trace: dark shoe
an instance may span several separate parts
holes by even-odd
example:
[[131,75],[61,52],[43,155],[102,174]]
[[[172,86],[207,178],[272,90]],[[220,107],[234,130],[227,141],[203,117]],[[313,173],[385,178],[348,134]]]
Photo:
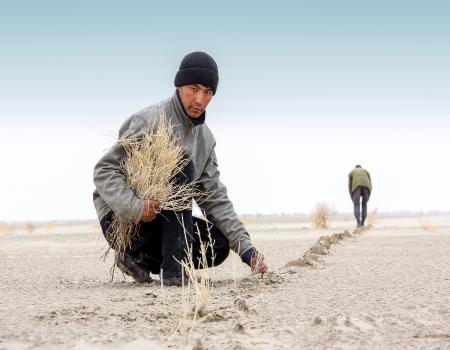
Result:
[[116,264],[119,269],[125,274],[130,276],[138,283],[151,283],[152,279],[149,274],[149,271],[146,271],[143,267],[139,265],[133,257],[127,254],[125,254],[123,258],[117,260]]
[[161,263],[159,258],[149,254],[145,252],[139,252],[135,259],[136,262],[147,271],[157,275],[160,273],[160,267]]
[[189,281],[189,278],[187,277],[184,278],[184,282],[182,278],[183,277],[174,277],[172,278],[163,278],[162,283],[165,286],[174,286],[179,287],[183,286],[183,281],[185,286],[188,285]]

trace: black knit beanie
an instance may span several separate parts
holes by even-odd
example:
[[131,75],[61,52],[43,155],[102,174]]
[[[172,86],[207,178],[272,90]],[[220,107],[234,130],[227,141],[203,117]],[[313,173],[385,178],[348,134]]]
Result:
[[213,90],[213,94],[215,95],[219,79],[217,65],[213,58],[206,53],[202,52],[193,52],[186,55],[181,62],[180,66],[175,78],[174,83],[176,87],[191,84],[200,84],[210,88]]

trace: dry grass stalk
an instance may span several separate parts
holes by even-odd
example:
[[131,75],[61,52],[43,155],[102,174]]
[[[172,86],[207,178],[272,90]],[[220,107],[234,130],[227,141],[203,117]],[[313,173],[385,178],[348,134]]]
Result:
[[251,220],[250,216],[247,216],[243,215],[245,216],[240,216],[239,218],[241,222],[244,226],[246,226],[250,224]]
[[420,226],[424,231],[431,231],[436,229],[437,228],[430,220],[426,219],[418,219]]
[[0,233],[13,233],[16,229],[15,225],[10,224],[6,223],[0,223]]
[[57,223],[54,221],[50,221],[45,224],[45,228],[47,232],[50,231],[54,230],[57,226]]
[[314,228],[328,228],[331,211],[327,203],[323,202],[319,202],[314,210],[311,215],[311,222]]
[[36,228],[36,226],[34,224],[30,223],[26,223],[25,225],[25,229],[27,233],[32,233]]
[[[148,132],[139,138],[119,139],[118,144],[123,147],[127,155],[121,165],[129,186],[133,190],[137,197],[143,200],[160,200],[162,210],[170,210],[179,211],[192,207],[192,199],[202,197],[196,181],[185,184],[178,182],[176,175],[182,172],[189,160],[174,131],[174,126],[162,115],[157,128],[149,128]],[[122,220],[116,216],[108,232],[111,238],[113,248],[116,252],[116,256],[122,256],[132,242],[139,229],[139,224],[135,224],[129,221]]]
[[[214,243],[211,237],[210,230],[208,227],[208,242],[203,242],[200,233],[198,226],[195,231],[196,231],[200,244],[200,252],[201,256],[196,265],[193,259],[192,245],[188,247],[187,256],[187,260],[181,262],[183,268],[189,280],[195,291],[196,298],[195,299],[194,316],[198,315],[199,316],[206,314],[210,301],[213,289],[214,275],[214,270],[209,268],[214,268]],[[207,256],[207,252],[208,248],[212,253],[212,261],[211,266],[208,265]],[[197,264],[198,269],[194,269]]]
[[374,225],[376,223],[378,215],[378,209],[376,208],[370,212],[368,216],[368,223]]
[[[195,233],[198,237],[200,244],[200,254],[201,256],[196,265],[193,259],[193,252],[192,245],[189,245],[187,238],[189,234],[185,228],[184,230],[187,246],[186,259],[180,262],[183,273],[182,275],[189,279],[186,287],[183,282],[182,297],[182,310],[183,314],[177,329],[188,335],[188,343],[190,341],[194,327],[198,317],[201,317],[207,314],[213,290],[214,282],[214,242],[212,239],[209,226],[207,226],[208,234],[208,242],[203,242],[201,236],[198,226],[195,226]],[[208,264],[207,255],[207,250],[211,250],[211,266]],[[195,294],[192,298],[191,288]],[[198,266],[197,270],[194,266]]]

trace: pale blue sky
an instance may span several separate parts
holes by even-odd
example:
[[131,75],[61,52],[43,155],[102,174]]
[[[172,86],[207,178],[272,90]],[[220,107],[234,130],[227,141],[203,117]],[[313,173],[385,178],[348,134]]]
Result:
[[[218,62],[220,78],[218,91],[208,110],[207,122],[216,134],[223,177],[238,212],[306,212],[320,200],[328,201],[340,211],[351,211],[346,192],[346,174],[357,162],[366,165],[380,180],[372,202],[382,210],[450,210],[449,204],[442,199],[440,181],[447,181],[450,173],[446,160],[450,145],[447,136],[450,126],[450,8],[448,1],[225,1],[220,2],[90,1],[3,1],[0,5],[0,143],[3,157],[17,170],[0,174],[1,183],[11,184],[2,188],[1,198],[8,198],[0,208],[0,220],[86,218],[95,216],[90,200],[92,167],[124,119],[132,113],[174,93],[173,79],[181,58],[188,52],[202,50],[211,54]],[[278,188],[275,184],[261,196],[260,189],[276,183],[278,177],[292,177],[295,172],[294,188]],[[23,197],[44,202],[37,212],[22,206]],[[430,166],[435,170],[435,184],[422,184]],[[408,199],[412,187],[421,189],[421,196]],[[259,162],[236,159],[236,152]],[[402,172],[409,174],[406,180],[397,180]],[[68,198],[71,204],[66,208],[59,204]],[[269,198],[271,205],[261,204]]]

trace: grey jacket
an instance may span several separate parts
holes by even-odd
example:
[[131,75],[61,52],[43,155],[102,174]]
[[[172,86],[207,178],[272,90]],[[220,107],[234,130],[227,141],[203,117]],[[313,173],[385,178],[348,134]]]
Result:
[[[228,238],[231,250],[241,255],[253,247],[251,240],[245,228],[239,219],[230,200],[228,199],[226,187],[220,181],[217,160],[214,149],[216,144],[214,137],[206,124],[194,125],[185,112],[176,94],[172,97],[158,104],[146,108],[136,113],[125,121],[119,131],[119,138],[140,137],[158,123],[160,116],[164,115],[175,127],[175,133],[190,156],[194,164],[195,170],[195,176],[200,182],[201,190],[211,194],[207,199],[197,202],[200,207],[206,214],[207,219],[221,231]],[[139,199],[129,187],[121,168],[121,161],[125,156],[124,149],[116,143],[97,163],[94,170],[94,182],[96,189],[93,195],[94,203],[99,220],[111,210],[121,218],[139,223],[143,207],[143,200]]]

